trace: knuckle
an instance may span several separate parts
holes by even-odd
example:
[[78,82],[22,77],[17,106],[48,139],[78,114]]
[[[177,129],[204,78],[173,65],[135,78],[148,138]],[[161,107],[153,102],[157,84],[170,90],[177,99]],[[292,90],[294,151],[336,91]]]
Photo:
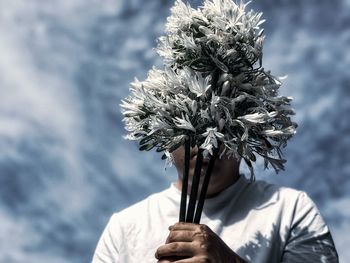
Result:
[[205,233],[202,234],[202,239],[205,241],[209,240],[209,234]]
[[209,242],[209,238],[210,239],[208,234],[206,233],[199,233],[195,235],[196,239],[197,240],[203,243],[205,242]]
[[170,232],[167,238],[166,243],[170,243],[176,239],[176,233],[174,232]]
[[176,251],[179,247],[180,246],[176,243],[170,243],[169,245],[169,249],[172,251]]
[[193,240],[199,239],[197,238],[202,234],[200,232],[194,231],[195,232],[191,233],[191,236]]
[[208,252],[209,250],[209,245],[206,243],[201,242],[200,245],[200,249],[203,251]]
[[207,233],[199,232],[195,232],[197,233],[193,233],[193,239],[198,241],[202,243],[206,243],[210,241],[210,235]]
[[201,253],[206,254],[207,254],[207,255],[212,253],[213,252],[213,248],[211,244],[212,243],[206,242],[200,242],[199,247],[199,248],[201,252]]
[[197,251],[202,255],[206,255],[210,254],[212,250],[212,246],[211,246],[210,242],[208,242],[201,240],[197,240],[194,245]]
[[199,226],[201,232],[208,232],[209,227],[206,225],[203,224]]

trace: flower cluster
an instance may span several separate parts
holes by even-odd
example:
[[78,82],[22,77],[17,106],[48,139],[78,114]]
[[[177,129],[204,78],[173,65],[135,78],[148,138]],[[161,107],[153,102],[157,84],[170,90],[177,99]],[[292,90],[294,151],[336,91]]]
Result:
[[262,48],[264,36],[261,28],[261,14],[246,10],[246,4],[237,4],[230,0],[206,0],[203,5],[195,10],[181,1],[177,0],[166,25],[166,35],[159,39],[158,53],[163,57],[165,66],[163,70],[154,68],[150,70],[146,80],[131,83],[130,94],[121,104],[128,133],[127,138],[140,141],[140,150],[149,150],[153,148],[166,152],[165,156],[183,144],[187,138],[191,138],[192,145],[204,149],[204,155],[212,154],[214,148],[218,148],[219,142],[225,146],[222,154],[244,159],[253,173],[252,162],[256,162],[256,154],[264,158],[266,168],[269,164],[278,172],[283,166],[282,149],[295,132],[296,125],[289,116],[294,113],[290,106],[291,98],[277,95],[281,84],[280,80],[262,68]]
[[262,58],[263,30],[258,27],[265,21],[260,19],[263,13],[245,12],[245,4],[236,5],[232,0],[206,0],[203,6],[200,10],[196,10],[185,4],[181,1],[177,1],[172,9],[172,15],[168,18],[168,22],[166,28],[167,35],[160,38],[158,52],[164,59],[166,66],[180,68],[184,66],[188,66],[195,70],[208,74],[217,68],[224,72],[229,72],[234,74],[238,74],[252,69],[253,65]]

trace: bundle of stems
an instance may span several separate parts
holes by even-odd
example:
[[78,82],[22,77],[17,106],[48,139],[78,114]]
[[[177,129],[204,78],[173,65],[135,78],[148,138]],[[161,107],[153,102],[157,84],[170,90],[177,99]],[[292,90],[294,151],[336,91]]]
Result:
[[200,194],[198,200],[197,200],[201,174],[203,161],[203,149],[199,148],[197,155],[196,163],[194,172],[187,210],[186,212],[187,200],[188,185],[189,177],[189,168],[190,156],[191,140],[189,137],[185,142],[185,148],[184,163],[182,188],[180,208],[179,222],[187,222],[199,224],[201,217],[203,209],[207,191],[210,180],[211,174],[220,148],[216,148],[213,152],[213,154],[210,158],[203,181],[201,188]]

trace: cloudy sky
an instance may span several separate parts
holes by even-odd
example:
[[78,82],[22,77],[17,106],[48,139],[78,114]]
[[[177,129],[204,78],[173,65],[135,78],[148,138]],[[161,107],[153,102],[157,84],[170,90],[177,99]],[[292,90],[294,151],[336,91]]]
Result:
[[[144,79],[151,66],[163,64],[153,49],[156,45],[156,38],[162,34],[172,1],[162,0],[52,0],[48,1],[0,0],[0,250],[0,263],[25,262],[86,262],[90,260],[99,236],[111,214],[141,199],[151,193],[166,188],[175,177],[174,168],[166,168],[158,154],[139,152],[136,144],[123,139],[124,132],[119,106],[121,99],[127,96],[129,83],[135,78]],[[350,224],[350,121],[350,77],[348,73],[350,66],[350,0],[328,1],[278,0],[254,0],[250,7],[264,12],[266,39],[264,51],[264,65],[276,75],[289,75],[281,89],[282,95],[294,96],[295,119],[299,124],[298,133],[289,144],[285,154],[288,161],[285,171],[277,176],[257,166],[258,178],[304,190],[313,198],[330,227],[342,262],[349,262]],[[202,1],[189,1],[194,7]]]

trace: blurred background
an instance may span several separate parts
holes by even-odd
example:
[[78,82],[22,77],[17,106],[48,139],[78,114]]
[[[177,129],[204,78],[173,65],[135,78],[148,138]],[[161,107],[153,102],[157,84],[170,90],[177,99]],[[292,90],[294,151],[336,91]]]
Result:
[[[152,65],[161,66],[162,62],[153,49],[156,45],[156,38],[162,34],[173,0],[29,0],[0,1],[0,263],[28,262],[74,263],[90,261],[99,237],[111,214],[153,193],[165,189],[176,176],[174,168],[166,168],[159,154],[139,152],[136,143],[125,141],[121,136],[125,134],[119,107],[121,99],[127,96],[129,83],[136,77],[143,80]],[[264,12],[266,40],[264,50],[264,66],[278,76],[289,75],[281,89],[281,94],[295,97],[293,105],[297,113],[295,120],[300,124],[297,134],[290,142],[285,152],[288,160],[286,171],[275,176],[272,170],[263,171],[260,164],[257,168],[257,178],[306,191],[314,200],[330,227],[342,262],[350,262],[350,161],[350,73],[350,0],[255,0],[249,7]],[[202,1],[188,1],[196,8]]]

